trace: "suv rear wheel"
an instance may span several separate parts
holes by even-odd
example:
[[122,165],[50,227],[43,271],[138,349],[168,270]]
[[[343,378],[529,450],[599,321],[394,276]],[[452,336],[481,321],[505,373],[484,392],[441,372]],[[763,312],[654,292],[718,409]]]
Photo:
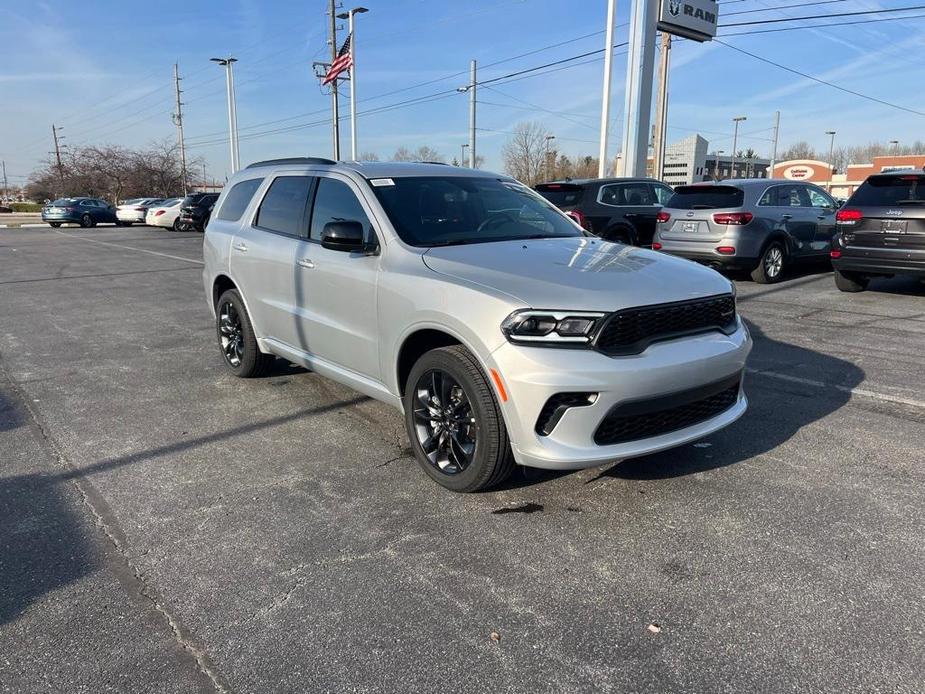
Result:
[[834,273],[835,282],[836,286],[840,291],[853,293],[864,291],[867,287],[870,281],[868,277],[849,272],[842,272],[835,268]]
[[765,249],[759,261],[758,265],[751,273],[751,277],[756,283],[765,284],[775,283],[781,280],[786,266],[787,258],[786,251],[782,243],[778,241],[772,241]]
[[416,459],[426,473],[440,485],[457,492],[475,492],[498,484],[508,478],[515,466],[507,433],[499,407],[489,383],[476,360],[466,348],[456,344],[426,352],[411,369],[405,389],[404,404],[406,427]]
[[252,324],[243,302],[237,290],[229,289],[222,294],[216,305],[216,328],[218,341],[225,363],[234,375],[243,378],[259,377],[266,373],[275,361],[275,356],[261,353],[258,346]]

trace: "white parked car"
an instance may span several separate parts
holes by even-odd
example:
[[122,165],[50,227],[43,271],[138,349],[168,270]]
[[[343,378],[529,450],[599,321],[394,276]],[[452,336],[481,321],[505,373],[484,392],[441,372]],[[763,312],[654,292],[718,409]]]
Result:
[[148,209],[153,206],[161,204],[164,199],[156,198],[139,198],[125,201],[117,207],[116,216],[119,224],[123,226],[128,226],[134,223],[144,223]]
[[173,198],[161,202],[157,206],[148,208],[144,221],[149,226],[169,228],[177,231],[181,231],[181,224],[179,221],[179,215],[183,198]]

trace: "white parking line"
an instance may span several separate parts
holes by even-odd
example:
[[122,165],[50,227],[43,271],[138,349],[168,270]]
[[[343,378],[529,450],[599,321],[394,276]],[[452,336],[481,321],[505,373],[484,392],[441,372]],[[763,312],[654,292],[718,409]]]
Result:
[[808,385],[820,388],[831,388],[852,395],[860,396],[882,401],[925,409],[925,401],[922,401],[880,393],[864,389],[830,384],[824,382],[771,371],[747,368],[747,373],[765,376],[804,385]]
[[204,265],[203,261],[193,259],[149,250],[126,246],[122,245],[74,235],[63,232],[57,231],[54,232],[67,238],[90,242],[124,249],[139,252],[183,261],[200,265]]

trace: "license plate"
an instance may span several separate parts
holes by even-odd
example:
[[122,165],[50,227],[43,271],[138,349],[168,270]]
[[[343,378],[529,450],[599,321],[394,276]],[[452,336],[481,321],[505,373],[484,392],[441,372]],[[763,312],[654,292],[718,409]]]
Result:
[[699,222],[692,221],[683,222],[682,230],[686,233],[696,233],[699,229]]
[[907,226],[907,222],[899,220],[881,220],[881,232],[886,233],[905,233]]

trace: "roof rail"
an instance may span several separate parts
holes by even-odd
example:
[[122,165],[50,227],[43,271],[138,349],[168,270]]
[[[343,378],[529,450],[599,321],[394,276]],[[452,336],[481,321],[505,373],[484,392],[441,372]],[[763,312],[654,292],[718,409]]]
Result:
[[282,165],[303,165],[314,164],[333,165],[337,162],[326,158],[316,157],[294,157],[290,158],[284,158],[261,161],[253,163],[247,166],[248,169],[258,167]]

